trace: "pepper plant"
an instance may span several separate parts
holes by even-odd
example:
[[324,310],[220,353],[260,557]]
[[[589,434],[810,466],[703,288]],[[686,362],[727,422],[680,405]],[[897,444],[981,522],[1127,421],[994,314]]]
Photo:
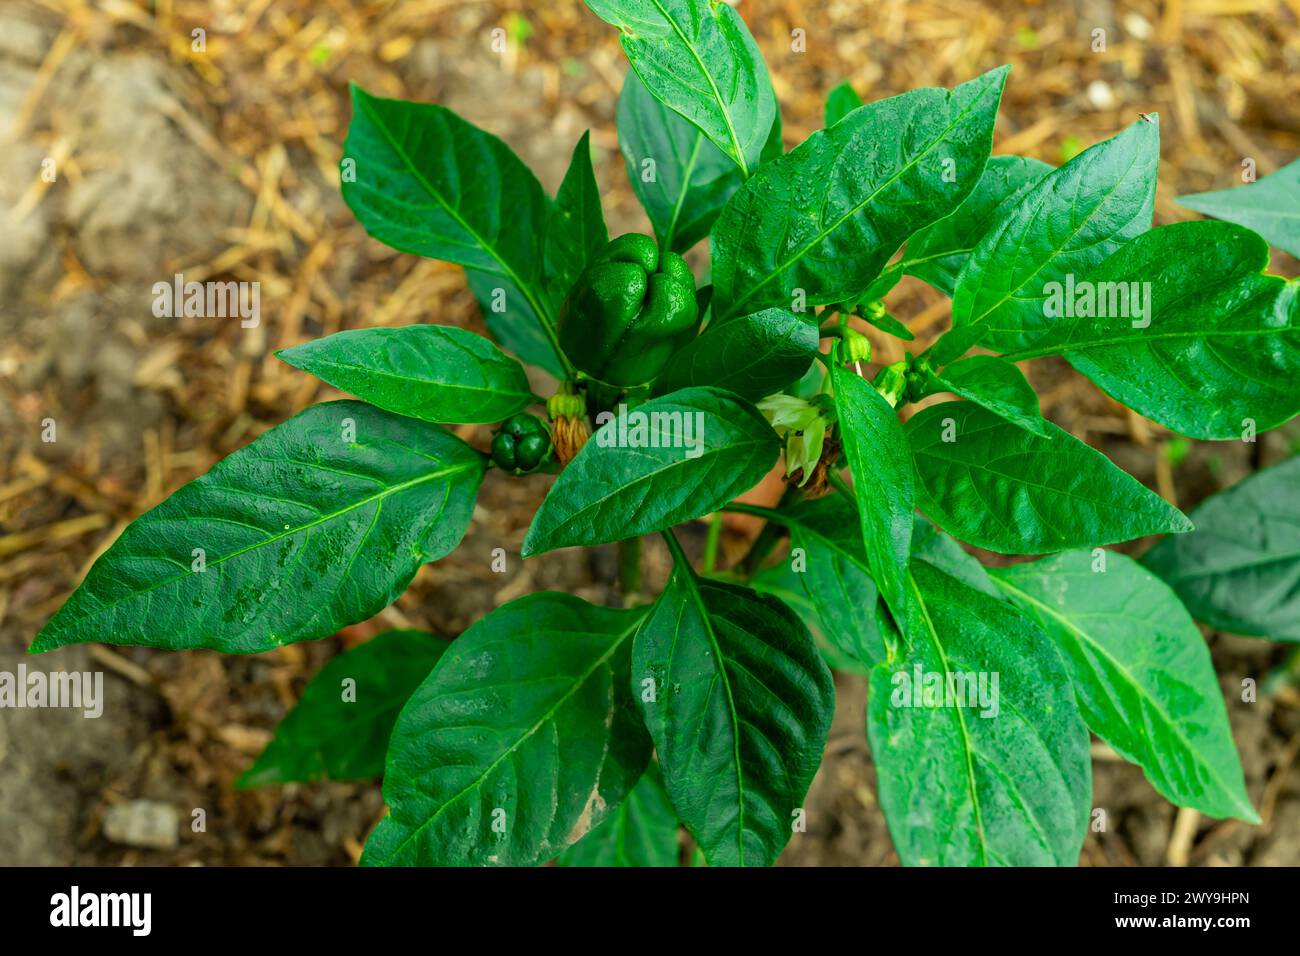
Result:
[[[400,251],[461,264],[493,337],[439,325],[349,330],[280,352],[281,359],[359,398],[316,405],[263,435],[129,525],[33,643],[34,653],[86,641],[255,653],[327,635],[379,612],[465,536],[485,472],[555,475],[522,543],[525,560],[570,547],[619,543],[625,606],[599,607],[566,593],[538,593],[507,602],[454,639],[393,631],[336,659],[321,672],[242,784],[382,775],[388,812],[366,843],[363,864],[675,864],[680,823],[708,865],[771,865],[794,834],[823,825],[803,805],[826,742],[836,695],[830,665],[868,675],[867,730],[890,834],[903,864],[1075,864],[1092,816],[1089,730],[1143,769],[1153,788],[1178,805],[1255,822],[1209,652],[1182,599],[1209,624],[1295,641],[1296,549],[1266,524],[1237,536],[1238,504],[1205,507],[1210,537],[1176,508],[1046,418],[1018,363],[1058,355],[1115,400],[1182,436],[1246,441],[1300,412],[1297,282],[1266,274],[1268,244],[1243,225],[1201,221],[1153,228],[1159,120],[1148,115],[1057,168],[1020,156],[990,156],[1006,66],[946,90],[926,88],[863,105],[847,86],[829,96],[825,127],[785,153],[773,85],[753,39],[733,7],[707,0],[587,0],[617,30],[631,65],[616,110],[621,153],[654,235],[608,236],[585,134],[553,199],[503,141],[443,107],[353,92],[354,113],[340,169],[344,198],[370,235]],[[872,371],[866,325],[910,344],[914,335],[883,301],[904,274],[952,296],[953,328],[928,347]],[[698,570],[679,526],[729,509],[766,521],[744,560],[719,570],[715,520]],[[664,540],[674,565],[662,594],[641,597],[637,548],[649,534]],[[785,455],[786,493],[770,506],[739,502]],[[1144,565],[1104,546],[1170,534]],[[496,425],[489,454],[454,436],[446,425]],[[1038,560],[987,569],[957,543]],[[1254,480],[1294,499],[1296,468]],[[553,394],[536,395],[520,359],[551,374]]]

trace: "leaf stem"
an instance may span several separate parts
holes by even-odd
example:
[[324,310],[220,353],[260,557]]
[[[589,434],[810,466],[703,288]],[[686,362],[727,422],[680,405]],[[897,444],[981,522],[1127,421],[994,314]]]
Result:
[[831,486],[856,506],[856,499],[852,491],[839,473],[832,469],[828,471],[828,479]]
[[723,523],[723,511],[718,511],[711,516],[706,545],[702,573],[706,575],[712,574],[716,567]]
[[630,606],[641,590],[641,541],[639,537],[620,540],[617,546],[619,583],[625,606]]

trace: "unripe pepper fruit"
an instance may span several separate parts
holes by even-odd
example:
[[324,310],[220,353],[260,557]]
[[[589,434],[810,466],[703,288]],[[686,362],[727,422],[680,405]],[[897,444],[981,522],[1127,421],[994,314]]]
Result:
[[652,380],[668,362],[669,358],[694,336],[700,320],[693,274],[681,256],[667,250],[661,251],[650,236],[629,233],[612,240],[588,265],[567,297],[559,316],[558,335],[560,346],[575,367],[598,381],[621,387],[640,385]]
[[526,413],[519,413],[506,420],[501,426],[492,441],[491,448],[493,462],[504,471],[516,475],[521,475],[534,471],[549,459],[552,448],[551,436],[546,424],[536,417]]

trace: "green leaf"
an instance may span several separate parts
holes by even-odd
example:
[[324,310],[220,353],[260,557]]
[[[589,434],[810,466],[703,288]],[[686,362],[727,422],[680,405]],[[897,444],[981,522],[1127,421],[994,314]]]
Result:
[[448,261],[498,278],[520,292],[552,341],[555,302],[548,295],[542,283],[543,241],[552,205],[534,175],[502,141],[441,106],[378,98],[352,85],[353,117],[344,148],[344,162],[355,162],[354,177],[343,176],[342,195],[369,235],[401,251]]
[[[1202,439],[1241,439],[1247,430],[1264,431],[1300,414],[1300,390],[1294,386],[1300,375],[1300,283],[1264,274],[1269,255],[1265,241],[1247,229],[1226,223],[1199,221],[1163,226],[1137,237],[1088,274],[1085,289],[1105,305],[1106,316],[1060,317],[1032,353],[1061,352],[1078,370],[1119,401],[1176,432]],[[1064,286],[1062,306],[1072,305],[1069,285]]]
[[868,733],[878,775],[877,791],[899,859],[906,865],[973,866],[1072,866],[1078,863],[1091,805],[1091,771],[1088,732],[1069,691],[1069,679],[1057,650],[1032,623],[1008,604],[979,593],[923,562],[915,562],[908,584],[924,614],[906,657],[878,666],[872,673],[868,698]]
[[1250,804],[1218,682],[1206,643],[1175,594],[1161,581],[1125,555],[1097,550],[1072,552],[992,572],[992,579],[1061,649],[1087,726],[1128,760],[1139,765],[1157,792],[1178,805],[1192,807],[1214,817],[1236,817],[1256,824],[1260,820]]
[[967,326],[959,328],[953,328],[942,334],[939,338],[923,355],[936,367],[946,366],[964,355],[972,348],[980,344],[987,330],[984,326]]
[[1131,540],[1149,534],[1190,531],[1192,525],[1182,513],[1139,483],[1099,453],[1051,423],[1045,423],[1050,437],[1041,437],[1008,422],[972,402],[950,402],[927,407],[912,417],[906,426],[918,478],[917,505],[934,523],[959,539],[996,552],[1012,554],[1038,554]]
[[542,322],[524,295],[517,287],[498,276],[467,269],[465,273],[468,285],[479,304],[481,314],[490,333],[499,343],[526,363],[541,367],[558,379],[566,378],[566,374],[554,346],[548,337]]
[[747,177],[757,166],[776,113],[776,102],[764,60],[739,14],[728,5],[707,0],[586,0],[588,7],[603,20],[620,29],[620,41],[630,63],[648,90],[659,100],[699,128]]
[[831,375],[841,439],[854,481],[853,488],[867,560],[880,594],[899,623],[909,619],[905,584],[913,529],[915,488],[907,438],[893,408],[870,384],[832,359]]
[[966,552],[956,540],[940,531],[926,520],[915,521],[911,548],[913,559],[921,559],[968,586],[998,599],[1002,599],[1002,594],[991,581],[985,567],[972,555]]
[[551,302],[562,301],[591,258],[605,247],[609,239],[591,157],[589,132],[584,132],[574,150],[549,218],[544,249],[546,278]]
[[349,330],[276,352],[286,363],[310,373],[329,384],[391,412],[431,422],[468,423],[492,423],[523,410],[538,400],[533,394],[524,369],[484,337],[460,328],[430,325]]
[[619,805],[612,815],[562,854],[557,862],[559,866],[580,867],[676,867],[678,860],[678,825],[656,764],[651,762],[639,782]]
[[331,780],[355,780],[381,777],[391,732],[403,705],[450,645],[445,639],[417,630],[390,630],[330,660],[307,685],[298,703],[288,712],[275,730],[275,735],[254,764],[236,783],[240,789],[281,783]]
[[730,509],[772,520],[790,529],[791,555],[781,563],[782,573],[753,583],[754,587],[808,611],[817,621],[817,629],[840,658],[847,657],[861,664],[874,664],[884,660],[887,652],[882,623],[878,611],[878,591],[871,575],[855,505],[839,494],[801,501],[780,510],[737,504]]
[[824,113],[824,126],[828,128],[836,124],[852,111],[864,105],[862,100],[849,82],[845,81],[830,90],[827,95]]
[[681,254],[705,237],[725,203],[744,180],[733,161],[709,141],[699,129],[655,99],[633,71],[627,72],[617,109],[617,121],[620,147],[626,163],[628,178],[650,220],[659,244]]
[[313,406],[237,451],[134,521],[96,562],[82,584],[42,630],[31,647],[32,654],[73,643],[135,644],[176,649],[210,648],[229,653],[256,653],[298,641],[318,638],[377,614],[404,591],[421,565],[445,556],[458,545],[468,526],[485,465],[481,454],[437,426],[397,416],[359,402],[341,401]]
[[1036,159],[1016,156],[995,156],[990,159],[973,191],[955,211],[912,237],[898,266],[901,271],[919,278],[950,297],[954,294],[958,275],[973,249],[992,227],[1016,207],[1025,193],[1052,170],[1051,166]]
[[720,325],[711,325],[674,356],[654,384],[654,395],[660,395],[696,385],[712,385],[754,401],[779,391],[805,374],[818,353],[819,331],[816,322],[783,309],[772,308]]
[[708,387],[693,387],[651,400],[626,412],[602,423],[575,458],[564,468],[537,512],[523,544],[522,554],[526,557],[569,546],[607,543],[657,531],[715,511],[754,485],[774,466],[780,453],[780,441],[755,407],[728,392]]
[[1039,179],[982,239],[971,254],[958,278],[953,297],[953,326],[984,324],[988,329],[983,345],[1000,352],[1032,347],[1050,331],[1055,320],[1045,314],[1048,283],[1065,281],[1067,275],[1084,276],[1119,246],[1150,228],[1153,216],[1160,134],[1156,121],[1140,120],[1119,135],[1085,150],[1066,164]]
[[1163,540],[1144,557],[1144,564],[1171,585],[1195,618],[1226,632],[1300,642],[1300,457],[1295,457],[1251,476],[1235,486],[1209,498],[1192,512],[1197,529],[1190,534]]
[[1284,168],[1253,183],[1227,190],[1186,195],[1176,199],[1179,204],[1208,216],[1247,227],[1259,233],[1273,245],[1300,258],[1300,160],[1296,160]]
[[1050,436],[1047,425],[1041,415],[1036,394],[1016,365],[1003,359],[985,355],[975,355],[958,361],[945,368],[935,376],[936,383],[943,390],[949,391],[977,404],[1000,417],[1045,438]]
[[[954,211],[973,189],[990,152],[993,124],[1007,70],[1004,66],[949,91],[929,87],[870,104],[829,129],[816,132],[787,155],[763,166],[732,198],[712,228],[714,319],[723,321],[773,305],[791,307],[801,289],[808,305],[857,302],[907,236]],[[957,177],[944,174],[955,167]]]
[[859,661],[840,650],[837,644],[827,637],[827,627],[804,587],[804,575],[793,571],[790,560],[786,559],[763,569],[752,577],[748,583],[757,592],[774,597],[789,607],[798,615],[810,632],[824,660],[832,670],[862,675],[869,674],[870,666]]
[[629,658],[632,636],[646,611],[599,608],[570,595],[548,592],[517,599],[488,614],[460,636],[406,704],[393,731],[384,778],[384,796],[390,811],[367,841],[362,865],[536,865],[557,855],[610,815],[642,775],[650,755],[649,741],[630,696]]
[[635,637],[631,679],[657,752],[668,792],[678,816],[704,852],[711,866],[772,865],[791,836],[793,823],[820,761],[834,711],[834,682],[809,633],[795,613],[779,601],[744,588],[697,579],[678,551],[674,575]]

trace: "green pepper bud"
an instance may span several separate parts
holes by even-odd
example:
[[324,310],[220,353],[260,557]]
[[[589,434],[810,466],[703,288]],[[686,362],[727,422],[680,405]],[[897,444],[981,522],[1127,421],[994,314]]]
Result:
[[493,462],[504,471],[516,475],[521,475],[534,471],[546,462],[551,454],[552,446],[550,433],[545,423],[535,416],[525,413],[519,413],[506,420],[501,426],[493,439],[491,447]]
[[667,363],[671,356],[695,335],[699,321],[694,276],[681,256],[667,250],[660,251],[652,237],[627,233],[611,241],[588,265],[567,297],[558,320],[559,345],[575,367],[598,381],[621,387],[640,385],[652,380]]
[[856,363],[861,362],[870,362],[872,351],[870,340],[863,334],[845,325],[842,330],[842,336],[845,347],[847,361]]

